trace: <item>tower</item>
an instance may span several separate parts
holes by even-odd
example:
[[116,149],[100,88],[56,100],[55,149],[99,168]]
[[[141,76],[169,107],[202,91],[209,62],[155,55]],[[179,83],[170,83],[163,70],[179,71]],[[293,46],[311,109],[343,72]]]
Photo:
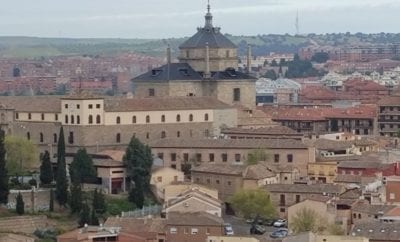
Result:
[[296,13],[296,18],[295,23],[296,33],[294,34],[298,35],[300,34],[299,31],[299,18],[298,9]]

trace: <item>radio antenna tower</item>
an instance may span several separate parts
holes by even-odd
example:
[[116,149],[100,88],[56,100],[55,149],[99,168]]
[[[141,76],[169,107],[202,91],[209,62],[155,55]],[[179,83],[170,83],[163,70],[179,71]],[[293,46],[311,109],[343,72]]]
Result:
[[295,25],[296,31],[296,35],[299,35],[299,27],[300,29],[299,24],[299,16],[298,11],[297,9],[296,16]]

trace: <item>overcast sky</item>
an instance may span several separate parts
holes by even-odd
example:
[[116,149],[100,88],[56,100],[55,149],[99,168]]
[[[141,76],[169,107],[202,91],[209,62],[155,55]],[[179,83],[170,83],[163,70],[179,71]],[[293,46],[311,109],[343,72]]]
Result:
[[[139,38],[164,38],[190,36],[195,32],[196,27],[203,25],[207,0],[63,0],[0,0],[0,36],[7,36],[72,37]],[[300,33],[365,32],[369,33],[384,32],[400,32],[400,0],[211,0],[212,11],[215,25],[222,27],[222,32],[237,35],[250,35],[276,33],[295,33],[295,25],[296,11],[299,12]]]

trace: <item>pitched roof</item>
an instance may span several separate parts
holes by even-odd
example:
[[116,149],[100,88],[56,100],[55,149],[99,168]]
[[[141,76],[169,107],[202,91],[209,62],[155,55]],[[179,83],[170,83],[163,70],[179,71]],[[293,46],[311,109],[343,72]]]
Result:
[[362,194],[362,193],[361,189],[357,188],[353,188],[355,189],[350,189],[344,192],[339,195],[340,199],[359,199]]
[[0,104],[5,106],[8,108],[12,108],[17,111],[24,112],[52,112],[57,113],[61,112],[61,100],[60,96],[0,96]]
[[198,30],[196,34],[195,34],[179,46],[180,49],[195,48],[205,48],[208,44],[209,48],[227,48],[236,49],[237,47],[235,44],[220,32],[220,28],[216,28],[211,26],[212,27],[198,28]]
[[110,217],[105,221],[104,226],[111,227],[121,227],[122,231],[137,232],[155,232],[159,233],[163,232],[166,224],[166,220],[161,218],[143,218],[123,217]]
[[372,205],[366,202],[360,202],[356,204],[352,209],[353,212],[357,212],[364,213],[372,215],[383,215],[391,210],[397,206],[393,205]]
[[194,70],[189,64],[185,63],[170,63],[169,65],[167,64],[149,71],[132,79],[133,82],[138,81],[164,81],[166,82],[170,80],[179,81],[192,81],[196,80],[200,81],[203,79],[202,75]]
[[280,125],[276,125],[277,126],[250,129],[244,128],[230,128],[224,129],[223,128],[222,133],[231,134],[246,134],[275,135],[288,135],[301,136],[304,134],[299,133],[288,127]]
[[222,226],[224,223],[223,219],[217,216],[204,212],[185,213],[175,212],[170,212],[167,216],[167,220],[166,224],[169,225],[176,225],[191,226],[189,225],[198,226]]
[[350,148],[353,146],[353,142],[351,141],[338,141],[321,138],[314,141],[309,141],[315,145],[316,149],[321,150],[345,150]]
[[353,236],[363,236],[369,238],[370,240],[383,241],[398,241],[400,236],[400,223],[398,222],[389,223],[385,223],[377,221],[371,221],[371,222],[359,224],[355,224],[353,229],[352,229],[350,234]]
[[361,184],[361,176],[357,175],[345,174],[338,174],[335,179],[334,182],[339,183],[352,183]]
[[342,188],[341,186],[332,184],[269,184],[264,186],[265,189],[270,192],[294,193],[304,193],[323,194],[325,193],[330,194],[338,194],[341,192]]
[[243,165],[238,165],[220,164],[203,164],[199,166],[192,167],[191,171],[193,172],[210,173],[219,174],[230,175],[241,176],[245,168]]
[[217,148],[234,149],[238,148],[249,149],[264,149],[262,148],[271,149],[307,149],[307,146],[302,143],[301,141],[293,139],[233,139],[160,139],[150,143],[151,148],[193,148]]
[[207,202],[211,203],[216,206],[221,206],[223,202],[222,201],[211,196],[206,193],[199,191],[201,190],[195,189],[190,189],[179,195],[176,198],[172,199],[167,202],[167,206],[169,207],[176,204],[189,199],[193,197],[198,198]]
[[350,160],[346,161],[341,161],[338,165],[337,167],[340,168],[362,168],[366,169],[371,168],[375,168],[377,169],[382,167],[384,165],[379,161],[360,160]]
[[400,106],[400,96],[384,96],[386,97],[382,97],[378,102],[378,105],[383,106]]

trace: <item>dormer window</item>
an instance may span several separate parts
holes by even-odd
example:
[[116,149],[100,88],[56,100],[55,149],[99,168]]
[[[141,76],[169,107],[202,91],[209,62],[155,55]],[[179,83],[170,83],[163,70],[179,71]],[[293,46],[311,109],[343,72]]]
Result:
[[156,76],[161,75],[159,74],[163,71],[160,69],[153,69],[152,72],[152,76]]
[[186,68],[179,68],[178,70],[180,73],[181,74],[185,76],[189,76],[189,70]]

